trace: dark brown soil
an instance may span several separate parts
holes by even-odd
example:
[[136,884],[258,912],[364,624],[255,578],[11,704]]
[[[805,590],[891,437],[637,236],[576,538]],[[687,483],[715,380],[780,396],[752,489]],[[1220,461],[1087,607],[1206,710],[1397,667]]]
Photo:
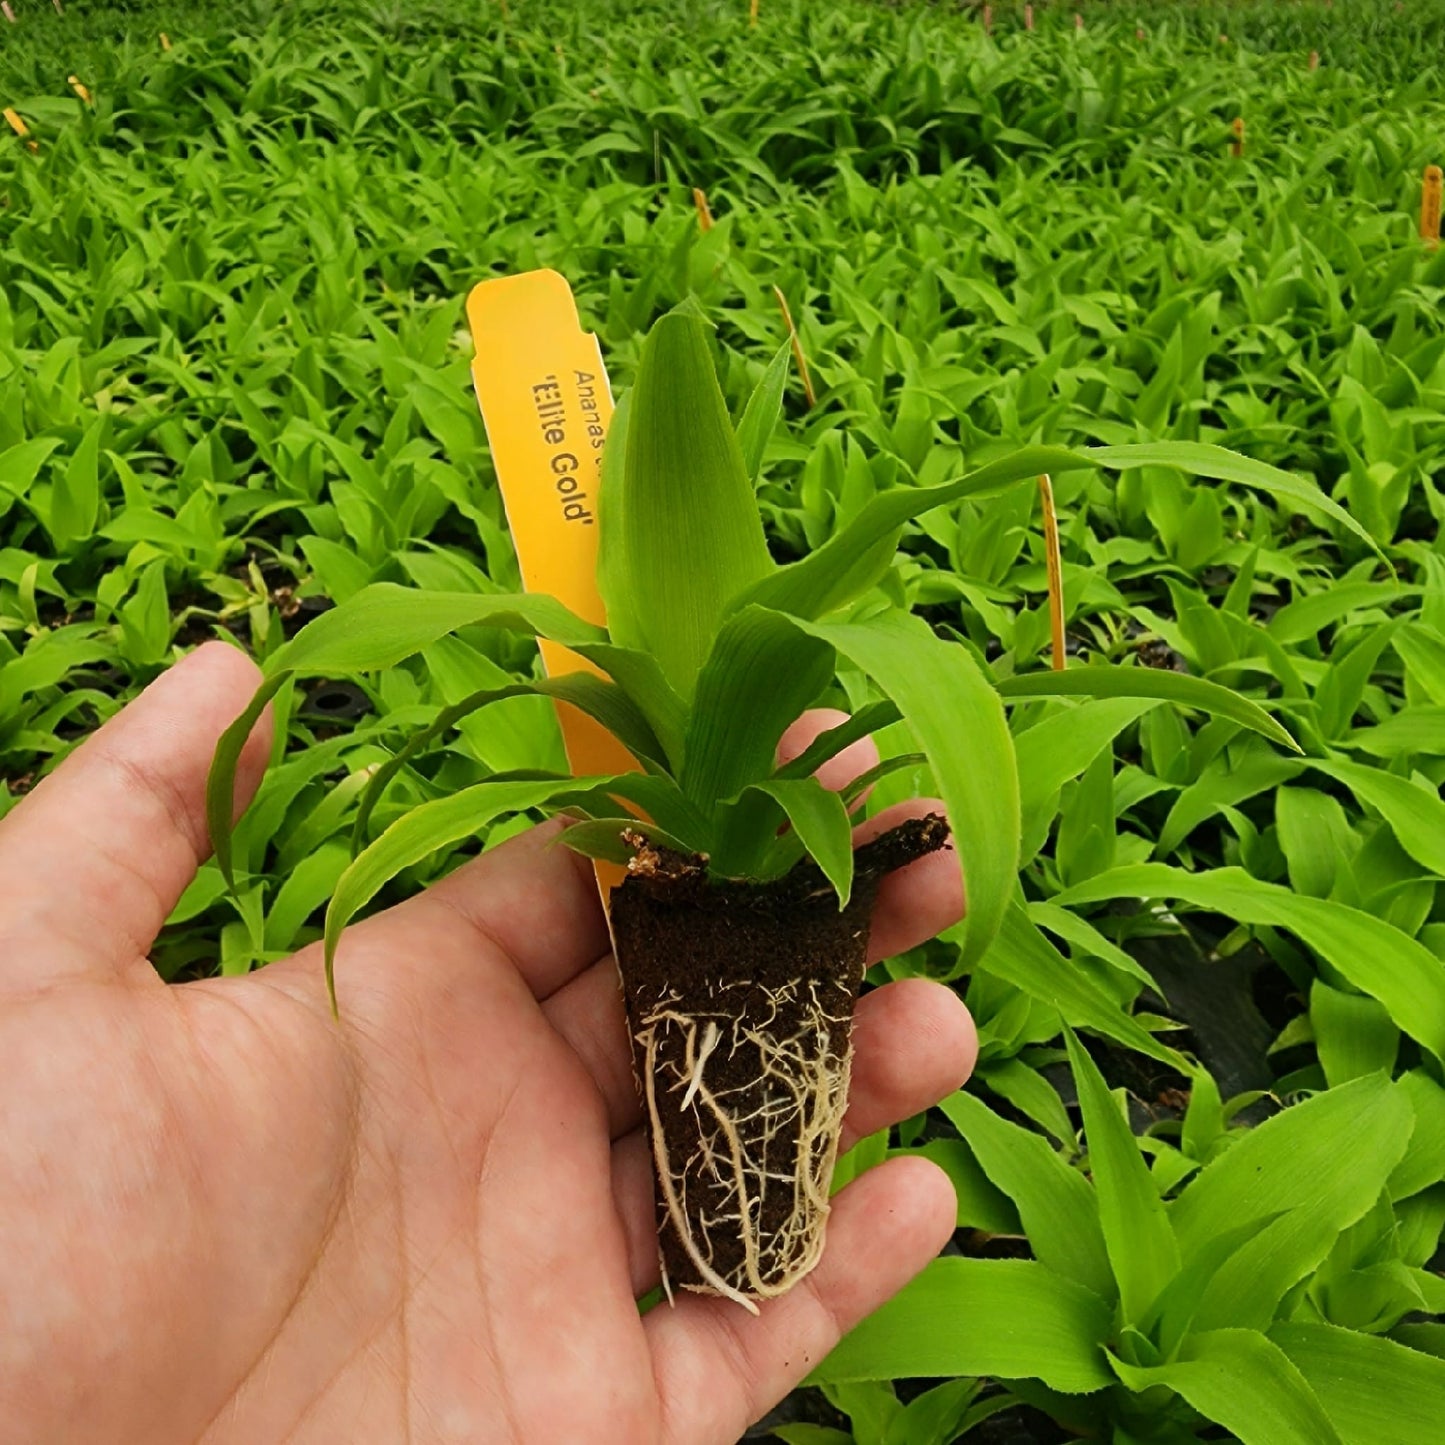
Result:
[[932,815],[902,825],[856,851],[854,889],[847,909],[840,911],[832,887],[810,861],[771,884],[711,883],[700,859],[653,849],[639,836],[627,879],[612,893],[611,918],[658,1180],[659,1239],[668,1284],[751,1298],[780,1291],[816,1260],[846,1091],[853,1010],[863,972],[871,910],[884,875],[946,844],[949,830],[943,818]]

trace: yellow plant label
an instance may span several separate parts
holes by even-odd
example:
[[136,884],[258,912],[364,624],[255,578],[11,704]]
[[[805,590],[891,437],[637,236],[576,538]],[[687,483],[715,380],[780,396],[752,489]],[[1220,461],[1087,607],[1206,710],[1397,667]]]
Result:
[[[596,335],[582,332],[569,283],[556,271],[540,270],[480,283],[468,296],[467,315],[475,347],[472,374],[526,591],[553,595],[585,620],[604,625],[606,611],[596,583],[598,551],[598,498],[602,448],[614,406]],[[575,774],[610,774],[636,769],[636,761],[602,725],[566,704],[557,704],[568,760]],[[561,645],[540,640],[543,664],[549,674],[598,668]],[[622,876],[620,870],[601,864],[597,872],[604,892]]]
[[1438,246],[1440,239],[1442,204],[1442,171],[1439,166],[1430,165],[1425,168],[1423,180],[1420,223],[1420,237],[1431,247]]

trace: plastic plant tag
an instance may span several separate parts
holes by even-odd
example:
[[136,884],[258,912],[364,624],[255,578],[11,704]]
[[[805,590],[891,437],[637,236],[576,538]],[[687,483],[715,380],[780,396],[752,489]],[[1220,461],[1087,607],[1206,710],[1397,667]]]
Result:
[[[605,624],[605,609],[596,581],[598,550],[598,495],[602,449],[614,405],[596,336],[582,331],[568,282],[556,271],[539,270],[477,284],[467,299],[467,315],[476,350],[471,370],[526,591],[551,594],[588,622]],[[637,768],[635,760],[600,724],[563,702],[557,705],[568,761],[578,775],[616,774]],[[601,673],[594,665],[557,643],[538,641],[548,675],[580,670]],[[622,875],[615,865],[598,863],[598,878],[605,894]]]

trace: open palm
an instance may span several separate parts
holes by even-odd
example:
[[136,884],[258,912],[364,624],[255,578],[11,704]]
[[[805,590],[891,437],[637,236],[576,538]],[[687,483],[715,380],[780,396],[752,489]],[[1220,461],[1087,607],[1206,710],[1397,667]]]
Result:
[[[164,986],[145,959],[157,931],[204,855],[203,782],[215,738],[251,695],[256,672],[238,652],[213,644],[187,658],[87,743],[0,824],[0,1413],[7,1442],[461,1442],[731,1442],[811,1368],[852,1323],[898,1288],[937,1251],[953,1227],[953,1194],[940,1170],[911,1157],[870,1172],[838,1197],[823,1263],[805,1283],[752,1317],[730,1302],[687,1296],[640,1317],[634,1300],[657,1282],[651,1175],[630,1068],[622,1005],[590,869],[539,827],[461,869],[430,891],[349,931],[340,953],[340,1025],[329,1016],[316,949],[242,979]],[[872,992],[859,1005],[853,1096],[844,1143],[921,1109],[963,1081],[975,1053],[971,1022],[949,990],[912,980]],[[955,859],[944,853],[887,880],[874,919],[872,955],[902,950],[949,924],[963,907]],[[254,789],[267,743],[252,738],[238,787]],[[815,717],[793,731],[792,752],[825,724]],[[852,752],[833,771],[857,774],[869,759]]]

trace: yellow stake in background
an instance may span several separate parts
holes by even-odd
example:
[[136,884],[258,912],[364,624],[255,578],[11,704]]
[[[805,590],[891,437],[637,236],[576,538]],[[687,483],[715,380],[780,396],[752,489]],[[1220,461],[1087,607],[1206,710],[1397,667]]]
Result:
[[694,188],[692,194],[697,213],[700,230],[705,233],[713,228],[714,220],[705,192],[699,188]]
[[1424,169],[1420,219],[1420,237],[1432,250],[1439,245],[1440,238],[1442,203],[1442,169],[1433,163]]
[[1233,137],[1230,143],[1231,154],[1235,159],[1243,157],[1245,140],[1245,120],[1241,117],[1236,117],[1232,123],[1231,128]]
[[1067,660],[1061,553],[1056,511],[1050,476],[1042,473],[1038,479],[1042,507],[1052,644],[1052,666],[1054,670],[1065,670]]
[[67,77],[67,82],[83,102],[88,105],[93,105],[93,96],[87,87],[80,81],[78,77],[73,74]]
[[164,32],[159,32],[159,40],[162,50],[169,52],[172,48],[172,44],[168,34]]
[[816,403],[816,398],[807,361],[786,297],[780,287],[774,285],[773,290],[787,327],[792,351],[801,379],[808,407],[812,409]]

